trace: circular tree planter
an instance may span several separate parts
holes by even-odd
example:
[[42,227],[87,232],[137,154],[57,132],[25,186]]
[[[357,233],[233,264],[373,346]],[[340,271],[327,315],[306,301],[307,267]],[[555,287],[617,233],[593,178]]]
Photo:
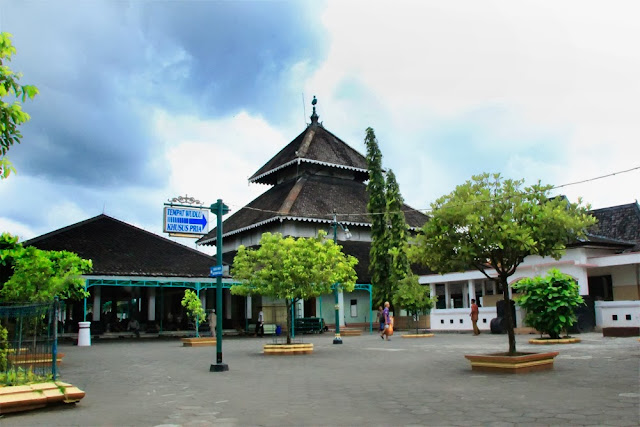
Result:
[[534,338],[527,341],[531,344],[541,345],[562,344],[567,344],[580,343],[582,339],[578,338],[568,337],[564,337],[556,339],[550,338]]
[[182,344],[183,342],[183,347],[189,347],[212,346],[216,346],[217,342],[215,337],[193,337],[189,338],[181,338]]
[[297,343],[295,344],[265,344],[263,347],[263,353],[266,355],[298,355],[311,354],[314,348],[312,343]]
[[401,338],[429,338],[434,336],[434,334],[432,333],[420,333],[416,334],[407,334],[401,335]]
[[527,353],[519,352],[510,357],[507,353],[499,353],[483,355],[465,355],[465,358],[469,360],[474,371],[506,373],[512,373],[516,374],[547,370],[553,369],[554,358],[560,353],[556,352],[536,353]]

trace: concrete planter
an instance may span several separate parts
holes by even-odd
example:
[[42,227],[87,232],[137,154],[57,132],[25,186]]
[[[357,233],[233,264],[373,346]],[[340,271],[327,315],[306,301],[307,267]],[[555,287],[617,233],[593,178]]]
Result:
[[311,354],[314,348],[312,343],[299,343],[297,344],[265,344],[263,347],[263,353],[266,355],[296,355]]
[[349,328],[342,328],[341,326],[340,331],[340,335],[343,336],[361,336],[363,331],[361,329]]
[[216,346],[217,342],[215,337],[194,337],[190,338],[181,338],[184,347],[190,347],[211,346]]
[[519,353],[511,357],[506,353],[501,353],[482,355],[464,355],[469,360],[474,371],[494,372],[505,373],[525,373],[553,369],[554,358],[560,353],[557,352],[548,352],[544,353]]
[[434,334],[432,333],[425,333],[421,334],[407,334],[401,335],[401,338],[429,338],[434,336]]
[[19,386],[0,387],[0,414],[31,410],[41,408],[49,405],[61,403],[76,403],[85,396],[85,392],[69,384],[61,382],[47,382],[35,384]]
[[581,343],[581,338],[565,337],[563,338],[556,339],[548,338],[534,338],[529,340],[529,344],[543,345],[560,344],[564,344]]

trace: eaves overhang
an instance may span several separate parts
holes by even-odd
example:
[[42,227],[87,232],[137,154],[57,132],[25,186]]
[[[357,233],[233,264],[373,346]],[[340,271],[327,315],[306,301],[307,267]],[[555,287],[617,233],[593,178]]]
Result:
[[306,163],[313,164],[347,170],[368,174],[368,170],[363,168],[326,162],[305,158],[297,158],[276,167],[268,171],[256,176],[249,178],[248,182],[256,182],[262,178],[285,168],[289,166],[302,163]]

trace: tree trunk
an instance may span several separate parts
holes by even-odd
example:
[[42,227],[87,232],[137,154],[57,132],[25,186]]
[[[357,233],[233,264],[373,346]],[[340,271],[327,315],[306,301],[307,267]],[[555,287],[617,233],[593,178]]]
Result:
[[505,326],[508,334],[509,346],[509,355],[514,355],[516,352],[516,344],[512,313],[512,308],[511,303],[509,297],[509,290],[508,285],[507,278],[501,277],[500,282],[503,288],[503,295],[505,303]]
[[292,303],[289,299],[285,299],[286,303],[287,313],[287,344],[291,344],[291,340],[292,320],[291,307]]

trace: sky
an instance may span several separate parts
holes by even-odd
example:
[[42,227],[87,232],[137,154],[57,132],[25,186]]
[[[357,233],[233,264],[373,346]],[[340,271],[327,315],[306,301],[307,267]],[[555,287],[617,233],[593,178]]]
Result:
[[[270,187],[248,183],[248,178],[307,126],[314,94],[318,99],[317,112],[326,128],[365,155],[364,137],[367,126],[375,130],[383,156],[383,167],[394,170],[407,205],[426,210],[435,200],[480,172],[500,172],[504,177],[559,186],[612,174],[619,174],[553,190],[575,202],[580,197],[594,209],[630,203],[640,198],[640,30],[640,1],[396,1],[55,1],[0,2],[0,30],[11,33],[18,52],[8,66],[23,73],[21,83],[37,85],[41,94],[22,106],[32,117],[21,129],[24,138],[7,153],[18,173],[0,182],[0,230],[28,239],[104,213],[157,234],[163,235],[163,205],[170,198],[188,195],[208,205],[221,198],[235,212]],[[194,248],[194,239],[176,239]]]

